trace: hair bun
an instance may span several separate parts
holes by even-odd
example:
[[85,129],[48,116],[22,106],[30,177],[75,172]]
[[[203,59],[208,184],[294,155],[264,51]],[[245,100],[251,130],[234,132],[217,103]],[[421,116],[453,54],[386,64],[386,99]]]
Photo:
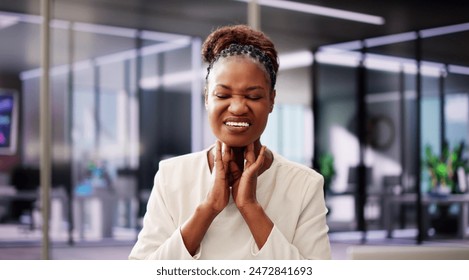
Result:
[[272,62],[275,73],[278,71],[278,59],[276,50],[272,42],[264,33],[255,30],[245,25],[234,25],[232,26],[227,26],[221,27],[213,31],[206,39],[202,46],[202,57],[204,61],[209,64],[213,62],[216,57],[220,54],[220,52],[227,48],[232,44],[245,45],[250,45],[264,52],[269,57]]

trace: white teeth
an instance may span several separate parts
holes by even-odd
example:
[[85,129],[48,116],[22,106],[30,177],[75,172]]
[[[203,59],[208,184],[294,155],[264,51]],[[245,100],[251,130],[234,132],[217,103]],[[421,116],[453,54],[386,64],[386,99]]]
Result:
[[249,123],[245,122],[226,122],[227,127],[228,126],[241,127],[249,127]]

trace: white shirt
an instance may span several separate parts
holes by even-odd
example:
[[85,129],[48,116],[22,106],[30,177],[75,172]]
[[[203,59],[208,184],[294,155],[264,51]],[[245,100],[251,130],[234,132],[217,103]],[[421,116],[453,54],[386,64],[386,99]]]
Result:
[[323,177],[315,171],[305,166],[289,161],[275,153],[272,166],[258,177],[257,190],[257,199],[274,225],[265,245],[259,250],[248,227],[231,198],[226,208],[214,219],[207,232],[196,255],[191,257],[183,243],[180,228],[193,213],[197,207],[206,197],[213,184],[207,157],[208,149],[200,152],[185,155],[162,161],[154,180],[154,185],[148,203],[142,229],[138,236],[138,239],[130,254],[128,259],[331,259],[330,246],[327,234],[326,216],[327,210],[325,206],[323,191]]

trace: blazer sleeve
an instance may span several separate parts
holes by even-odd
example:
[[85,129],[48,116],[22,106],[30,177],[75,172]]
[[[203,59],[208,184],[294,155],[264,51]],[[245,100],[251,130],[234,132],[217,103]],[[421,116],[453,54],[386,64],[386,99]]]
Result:
[[312,181],[311,178],[305,178],[304,184],[307,184],[306,192],[302,194],[304,198],[302,202],[302,210],[299,215],[297,225],[292,242],[288,240],[277,226],[274,226],[265,245],[259,250],[253,239],[252,242],[252,254],[259,259],[286,259],[290,260],[313,259],[331,259],[330,242],[327,234],[329,229],[326,223],[326,218],[327,210],[324,199],[323,190],[323,177],[317,173]]
[[180,229],[175,223],[167,207],[169,202],[165,200],[164,191],[164,186],[162,183],[162,173],[160,169],[155,176],[154,183],[147,206],[147,210],[143,219],[143,226],[138,236],[137,241],[129,255],[129,259],[140,259],[153,260],[166,259],[171,260],[198,259],[198,254],[191,256],[184,245]]

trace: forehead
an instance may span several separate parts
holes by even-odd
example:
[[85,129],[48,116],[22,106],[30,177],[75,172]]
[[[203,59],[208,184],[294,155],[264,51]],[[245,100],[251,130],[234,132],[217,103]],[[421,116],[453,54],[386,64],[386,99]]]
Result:
[[235,55],[237,56],[220,57],[213,65],[208,78],[208,82],[213,81],[213,79],[216,79],[224,77],[230,77],[236,75],[243,75],[253,80],[259,76],[263,78],[267,82],[269,81],[269,77],[267,71],[263,65],[258,61],[256,59],[249,56],[241,55]]

